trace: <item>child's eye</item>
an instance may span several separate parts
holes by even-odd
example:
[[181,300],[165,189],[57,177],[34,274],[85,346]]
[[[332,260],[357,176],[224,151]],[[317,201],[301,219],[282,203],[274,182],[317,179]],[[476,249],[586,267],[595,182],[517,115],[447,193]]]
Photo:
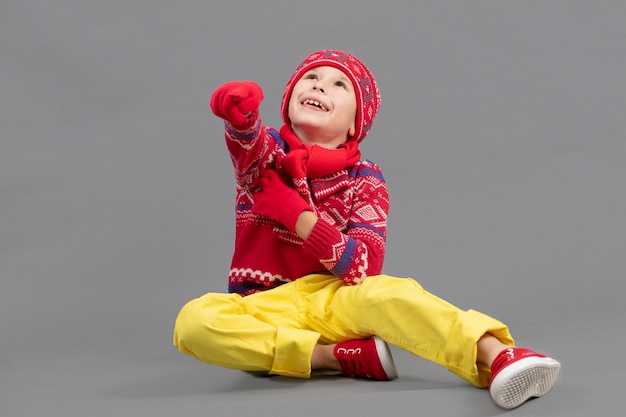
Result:
[[308,79],[317,79],[317,77],[314,73],[310,73],[308,74],[307,74],[305,78]]
[[346,84],[342,81],[338,81],[334,84],[339,87],[344,88],[346,87]]

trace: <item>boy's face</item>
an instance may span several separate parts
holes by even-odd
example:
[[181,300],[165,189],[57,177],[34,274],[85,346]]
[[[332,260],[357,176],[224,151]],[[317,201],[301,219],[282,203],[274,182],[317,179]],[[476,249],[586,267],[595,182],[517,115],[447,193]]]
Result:
[[329,148],[334,148],[344,143],[355,133],[356,103],[356,95],[352,84],[348,77],[340,70],[329,66],[320,66],[312,69],[305,73],[295,84],[289,101],[288,112],[292,130],[306,144],[316,144]]

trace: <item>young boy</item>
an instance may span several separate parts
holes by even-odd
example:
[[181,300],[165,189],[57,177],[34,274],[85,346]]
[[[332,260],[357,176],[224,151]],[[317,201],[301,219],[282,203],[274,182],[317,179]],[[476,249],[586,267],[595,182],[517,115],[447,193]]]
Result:
[[359,59],[345,52],[328,50],[312,53],[300,65],[287,83],[281,107],[284,124],[279,131],[261,124],[259,108],[264,92],[252,81],[229,82],[219,87],[210,98],[213,113],[225,120],[225,140],[233,162],[236,181],[236,228],[235,247],[229,277],[229,294],[209,293],[184,305],[175,323],[174,342],[179,350],[205,362],[239,370],[307,378],[313,369],[331,369],[348,376],[391,381],[398,376],[387,342],[439,364],[477,387],[488,387],[495,402],[505,408],[515,408],[528,399],[546,394],[555,382],[561,365],[555,360],[526,349],[516,348],[506,325],[475,310],[464,311],[425,291],[415,280],[381,275],[385,250],[387,216],[389,205],[388,191],[379,167],[371,162],[361,160],[358,145],[368,133],[380,106],[380,93],[371,72]]

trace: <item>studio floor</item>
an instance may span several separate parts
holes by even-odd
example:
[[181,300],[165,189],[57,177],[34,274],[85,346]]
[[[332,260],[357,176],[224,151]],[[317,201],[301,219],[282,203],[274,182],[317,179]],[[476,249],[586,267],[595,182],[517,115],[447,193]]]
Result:
[[[515,410],[503,410],[492,402],[487,391],[472,387],[446,371],[398,349],[392,349],[400,377],[387,383],[345,378],[326,374],[315,374],[308,380],[279,377],[259,377],[240,372],[203,364],[172,349],[154,346],[141,349],[134,347],[107,349],[107,345],[95,350],[67,356],[57,354],[53,357],[27,358],[2,364],[2,378],[0,382],[2,415],[11,416],[174,416],[317,416],[321,414],[349,416],[404,416],[408,415],[453,416],[620,416],[626,404],[623,392],[626,365],[619,360],[624,339],[623,317],[590,317],[585,321],[550,322],[550,326],[559,326],[558,338],[554,337],[553,329],[519,323],[521,333],[533,334],[527,339],[561,360],[562,370],[555,386],[545,397],[530,401]],[[606,329],[614,329],[612,337]]]

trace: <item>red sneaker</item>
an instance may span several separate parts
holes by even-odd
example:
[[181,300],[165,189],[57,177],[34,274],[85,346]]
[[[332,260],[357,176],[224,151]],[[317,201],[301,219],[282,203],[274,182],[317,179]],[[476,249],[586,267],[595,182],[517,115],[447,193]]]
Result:
[[334,355],[339,361],[343,375],[351,377],[364,378],[385,381],[397,378],[397,371],[390,351],[387,343],[375,336],[366,340],[354,340],[338,343],[334,350]]
[[528,349],[511,347],[506,349],[499,353],[491,366],[492,376],[489,387],[490,393],[493,399],[499,406],[509,409],[517,407],[529,399],[535,397],[540,397],[546,394],[551,389],[557,378],[561,364],[557,361]]

